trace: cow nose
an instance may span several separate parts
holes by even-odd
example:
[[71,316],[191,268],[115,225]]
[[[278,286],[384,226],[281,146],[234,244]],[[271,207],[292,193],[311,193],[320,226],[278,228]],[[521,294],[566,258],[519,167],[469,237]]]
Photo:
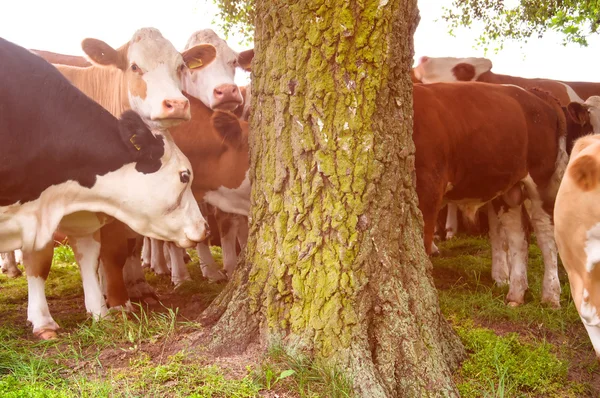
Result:
[[[234,84],[224,84],[215,88],[213,94],[215,101],[212,107],[216,109],[233,110],[243,102],[238,86]],[[220,107],[223,103],[224,106]],[[232,109],[227,109],[232,107]]]
[[426,63],[430,58],[427,56],[423,56],[420,59],[420,63],[423,64],[421,63]]
[[187,116],[189,109],[189,100],[185,99],[167,99],[163,100],[162,107],[163,113],[166,118],[184,118]]

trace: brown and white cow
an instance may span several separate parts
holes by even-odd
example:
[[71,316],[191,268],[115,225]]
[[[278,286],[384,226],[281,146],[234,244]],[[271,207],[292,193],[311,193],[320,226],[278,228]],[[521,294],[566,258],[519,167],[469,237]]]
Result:
[[[253,49],[240,52],[235,51],[211,29],[204,29],[193,33],[187,43],[186,48],[203,44],[212,44],[217,50],[216,58],[210,65],[200,70],[190,70],[184,77],[184,91],[199,99],[210,109],[231,110],[243,120],[247,120],[250,111],[251,97],[251,85],[239,88],[235,83],[235,74],[237,67],[249,71],[254,54]],[[228,212],[226,207],[218,205],[219,196],[228,195],[230,191],[222,190],[208,193],[207,204],[200,206],[205,216],[216,228],[210,228],[222,246],[224,273],[220,271],[212,256],[208,247],[209,242],[200,242],[197,247],[203,275],[211,281],[226,280],[226,274],[230,276],[236,266],[238,253],[237,246],[245,246],[248,233],[246,204],[249,206],[249,181],[247,185],[248,197],[234,213]],[[183,260],[184,251],[166,243],[165,249],[159,248],[158,243],[145,238],[143,253],[144,263],[160,274],[167,274],[171,269],[172,281],[176,287],[186,280],[191,279]]]
[[137,30],[131,40],[116,50],[101,40],[95,39],[85,39],[82,43],[82,48],[94,66],[85,68],[66,65],[55,65],[73,84],[112,113],[118,114],[128,109],[135,110],[151,128],[165,128],[190,119],[189,103],[182,93],[182,76],[191,68],[202,68],[208,66],[215,57],[215,47],[205,44],[192,47],[181,53],[155,28],[145,28]]
[[[414,88],[414,139],[416,147],[417,192],[425,223],[424,240],[426,251],[430,252],[437,214],[443,201],[454,202],[466,215],[474,215],[476,210],[497,197],[506,202],[499,208],[501,224],[506,228],[511,264],[507,301],[514,306],[523,303],[527,282],[526,268],[527,258],[526,242],[521,217],[521,204],[526,195],[532,200],[533,224],[544,255],[556,257],[556,250],[553,246],[551,217],[544,207],[552,206],[566,159],[564,146],[566,129],[564,115],[558,103],[547,94],[525,90],[519,87],[478,83],[416,84]],[[546,262],[542,300],[558,306],[560,290],[556,260]]]
[[[567,272],[573,300],[591,341],[597,356],[600,360],[600,315],[598,311],[600,307],[600,270],[597,265],[600,261],[600,208],[597,204],[600,200],[600,135],[594,134],[578,139],[573,148],[567,170],[560,186],[554,211],[555,231],[556,241],[563,265]],[[578,122],[583,121],[592,113],[600,112],[600,107],[588,104],[586,110],[583,107],[569,110]],[[593,129],[600,128],[599,120],[592,120]],[[596,102],[600,97],[594,97],[591,102]]]

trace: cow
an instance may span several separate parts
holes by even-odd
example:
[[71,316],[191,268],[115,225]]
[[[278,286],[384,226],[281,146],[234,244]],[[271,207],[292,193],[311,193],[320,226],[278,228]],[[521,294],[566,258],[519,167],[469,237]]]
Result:
[[[555,234],[558,250],[569,279],[571,294],[578,312],[591,341],[597,356],[600,360],[600,320],[598,310],[600,306],[600,276],[597,266],[600,261],[600,212],[597,204],[600,199],[600,136],[596,133],[575,140],[568,165],[557,195],[554,212]],[[589,115],[600,111],[600,107],[587,103],[588,108],[574,107],[569,111],[578,124],[583,126],[587,124],[586,119],[591,123],[594,129],[600,128],[600,124],[597,119],[588,119]],[[597,101],[600,97],[592,97],[587,100],[600,105]]]
[[[240,120],[233,114],[226,111],[213,111],[196,98],[188,95],[193,116],[190,121],[169,129],[175,141],[187,153],[196,176],[192,190],[197,200],[206,202],[227,212],[247,216],[250,208],[250,185],[248,179],[249,162],[248,141],[248,123]],[[132,293],[131,282],[136,282],[134,286],[145,280],[140,262],[142,240],[138,238],[134,247],[128,246],[127,240],[122,238],[126,234],[119,225],[114,223],[103,228],[101,258],[106,274],[106,291],[109,306],[121,306],[126,303]],[[208,195],[223,189],[228,195]],[[181,254],[169,253],[179,261]],[[175,273],[183,264],[173,265]],[[165,246],[168,252],[170,246]]]
[[[240,52],[235,51],[210,28],[194,32],[187,41],[185,49],[202,44],[212,44],[217,50],[216,59],[204,69],[190,72],[185,75],[183,84],[186,92],[199,99],[210,109],[231,110],[243,120],[247,120],[250,112],[251,86],[239,87],[234,83],[235,73],[238,67],[249,72],[254,53],[253,49]],[[199,243],[197,249],[199,255],[203,276],[212,281],[223,281],[229,277],[237,265],[238,246],[244,246],[248,236],[247,216],[228,213],[217,207],[206,204],[201,206],[204,215],[212,225],[213,236],[219,240],[223,250],[223,261],[225,273],[221,272],[211,255],[208,246],[210,241]],[[184,252],[167,243],[164,249],[158,247],[158,242],[153,242],[149,239],[144,240],[143,263],[153,269],[159,274],[167,274],[170,267],[173,285],[177,286],[190,278],[183,258]]]
[[22,260],[22,253],[19,249],[18,251],[12,252],[0,253],[0,268],[1,272],[5,274],[11,278],[16,278],[22,275],[21,270],[17,266]]
[[92,64],[83,57],[79,56],[61,54],[47,51],[40,50],[30,49],[30,51],[39,56],[43,58],[47,61],[53,64],[72,65],[70,66],[85,67],[92,66]]
[[589,97],[595,95],[600,95],[600,83],[588,82],[570,82],[539,78],[532,79],[500,74],[492,72],[492,63],[490,59],[474,57],[466,58],[444,57],[431,57],[423,56],[418,64],[414,69],[414,76],[423,83],[466,81],[473,81],[497,84],[511,84],[526,88],[538,88],[550,92],[558,99],[562,106],[566,106],[572,101],[582,102]]
[[[3,66],[0,76],[0,160],[0,251],[22,249],[29,288],[28,320],[33,324],[34,334],[51,338],[58,326],[50,316],[44,292],[44,285],[51,263],[54,231],[60,228],[77,233],[71,243],[79,262],[86,298],[86,308],[96,319],[106,314],[97,277],[99,243],[98,228],[116,218],[138,233],[175,242],[182,247],[191,247],[206,237],[206,225],[191,191],[194,176],[189,161],[176,146],[169,134],[158,130],[151,131],[136,113],[126,110],[119,120],[75,87],[49,63],[16,44],[0,39],[0,56]],[[157,185],[166,189],[162,195],[154,195]],[[47,256],[49,250],[51,261],[36,261],[37,257]]]
[[[507,301],[509,305],[518,305],[524,302],[524,294],[527,287],[526,265],[527,253],[521,215],[521,204],[526,194],[532,200],[534,229],[545,257],[556,257],[550,214],[544,209],[552,205],[566,161],[565,144],[566,124],[563,112],[558,103],[547,94],[514,86],[462,82],[458,83],[415,84],[413,88],[414,100],[414,131],[417,191],[424,220],[424,242],[426,251],[430,254],[434,229],[439,209],[444,200],[455,203],[467,216],[473,216],[476,210],[495,199],[504,199],[498,208],[501,224],[506,228],[511,264]],[[542,300],[555,306],[559,305],[560,286],[557,273],[557,259],[546,262]]]
[[[442,57],[438,58],[425,56],[421,58],[419,64],[412,70],[415,77],[424,83],[439,82],[473,81],[497,84],[511,84],[526,88],[537,88],[542,89],[550,93],[559,100],[561,106],[566,107],[572,102],[583,103],[586,98],[593,95],[600,95],[600,83],[588,82],[567,82],[541,78],[531,79],[492,73],[492,63],[489,59],[476,57],[466,58]],[[498,285],[506,284],[509,278],[507,257],[503,248],[505,244],[502,238],[503,233],[490,230],[493,260],[492,265],[492,276]],[[446,228],[449,232],[446,236],[450,236],[456,231],[457,219],[448,217]],[[488,209],[488,220],[490,225],[497,225],[497,220],[489,219],[495,217],[493,209]],[[546,255],[544,261],[551,261]],[[453,214],[450,208],[448,214]]]

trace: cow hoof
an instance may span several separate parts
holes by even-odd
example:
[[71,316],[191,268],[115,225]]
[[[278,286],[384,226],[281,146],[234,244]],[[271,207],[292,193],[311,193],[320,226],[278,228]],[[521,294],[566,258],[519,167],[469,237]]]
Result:
[[561,307],[560,303],[558,300],[546,298],[542,298],[542,304],[544,304],[553,309],[560,309]]
[[158,302],[158,297],[155,291],[146,281],[141,280],[127,285],[127,291],[130,299],[139,300],[143,301],[149,304]]
[[122,311],[129,312],[133,312],[134,309],[133,306],[129,300],[123,305],[119,305],[112,307],[109,308],[109,314],[110,312],[117,313]]
[[510,307],[518,307],[523,303],[521,303],[514,301],[510,301],[506,304]]
[[142,268],[151,268],[151,264],[146,262],[143,262],[142,264]]
[[177,282],[173,281],[174,286],[174,290],[177,290],[190,283],[191,281],[192,283],[191,277],[190,279],[186,279],[178,281]]
[[5,270],[1,271],[5,274],[10,278],[17,278],[21,276],[22,275],[22,271],[21,271],[17,268],[12,268],[14,269]]
[[220,270],[204,270],[207,272],[203,272],[203,276],[209,280],[209,282],[214,283],[223,282],[228,280],[226,273]]
[[38,338],[42,340],[53,340],[58,338],[57,333],[55,330],[43,328],[33,333]]
[[500,279],[501,280],[494,280],[494,284],[498,287],[503,287],[508,285],[509,283],[509,281],[508,280],[504,280]]

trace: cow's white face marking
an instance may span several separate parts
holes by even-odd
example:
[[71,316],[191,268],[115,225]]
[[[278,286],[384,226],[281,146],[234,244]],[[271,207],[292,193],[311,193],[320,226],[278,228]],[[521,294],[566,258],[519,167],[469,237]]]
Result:
[[424,57],[414,70],[416,77],[424,83],[447,82],[455,82],[457,79],[453,72],[453,68],[462,63],[472,65],[475,71],[473,78],[470,80],[476,80],[482,74],[491,70],[492,66],[492,62],[486,58],[470,57],[466,58],[444,57]]
[[588,110],[590,117],[590,121],[592,125],[595,134],[600,134],[600,96],[590,96],[584,103],[589,106]]
[[231,189],[232,188],[220,187],[214,191],[210,191],[205,194],[204,199],[206,202],[216,207],[225,212],[248,216],[250,208],[250,198],[251,186],[249,176],[249,171],[247,170],[245,174],[245,178],[239,187]]
[[215,96],[215,89],[224,85],[235,85],[237,88],[230,88],[237,91],[233,96],[240,99],[240,102],[231,104],[227,110],[232,110],[243,103],[241,93],[235,82],[235,76],[236,68],[241,66],[238,61],[239,54],[228,46],[226,41],[217,36],[215,32],[210,29],[206,29],[194,33],[187,43],[185,48],[187,49],[199,44],[212,44],[216,49],[216,57],[213,62],[205,67],[201,70],[187,70],[184,79],[184,88],[186,92],[202,101],[208,107],[212,109],[218,109],[220,104]]
[[[175,48],[156,28],[144,28],[137,31],[130,42],[127,53],[128,69],[126,73],[128,84],[128,95],[132,109],[139,114],[154,128],[165,128],[191,118],[188,101],[182,93],[181,77],[186,69],[182,55]],[[170,102],[172,107],[165,106],[165,101]]]

